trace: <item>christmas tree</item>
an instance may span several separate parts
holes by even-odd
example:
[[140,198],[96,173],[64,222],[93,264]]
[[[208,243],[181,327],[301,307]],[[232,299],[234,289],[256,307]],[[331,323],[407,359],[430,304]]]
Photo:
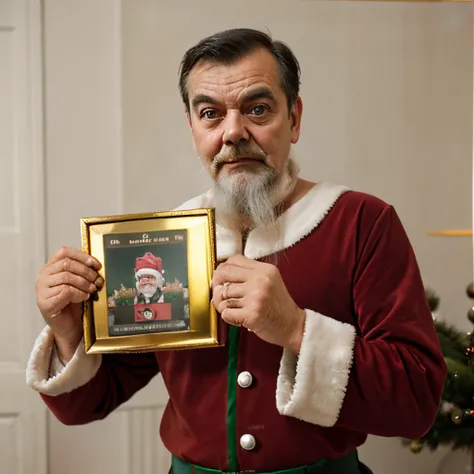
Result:
[[[420,452],[424,446],[434,451],[440,444],[449,445],[454,449],[473,449],[474,443],[474,334],[460,331],[443,321],[438,321],[434,315],[434,323],[448,370],[439,410],[435,421],[428,433],[420,439],[403,441],[410,447],[412,452]],[[440,301],[436,293],[427,289],[426,293],[431,311],[435,315]],[[474,322],[474,308],[470,308],[468,314],[469,321]],[[468,295],[472,298],[472,286],[467,289]]]

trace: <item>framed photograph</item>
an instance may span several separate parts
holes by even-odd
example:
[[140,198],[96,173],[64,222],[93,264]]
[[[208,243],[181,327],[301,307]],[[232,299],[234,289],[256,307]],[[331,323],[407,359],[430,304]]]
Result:
[[104,287],[85,303],[83,316],[85,353],[138,352],[220,346],[219,329],[219,319],[211,301],[211,282],[216,263],[215,244],[215,222],[213,209],[194,209],[196,210],[95,217],[81,219],[82,249],[102,263],[100,273],[105,282]]

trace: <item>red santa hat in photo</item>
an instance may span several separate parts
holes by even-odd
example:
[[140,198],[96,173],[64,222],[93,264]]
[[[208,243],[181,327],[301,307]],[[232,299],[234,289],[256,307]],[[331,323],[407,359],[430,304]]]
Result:
[[161,258],[155,257],[152,253],[148,252],[142,257],[139,257],[136,259],[135,274],[137,278],[143,275],[153,275],[159,281],[163,281],[163,277],[162,262]]

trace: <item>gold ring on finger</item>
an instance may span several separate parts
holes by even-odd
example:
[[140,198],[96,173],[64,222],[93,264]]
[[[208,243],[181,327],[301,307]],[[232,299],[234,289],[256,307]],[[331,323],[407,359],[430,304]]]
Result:
[[226,300],[227,309],[228,308],[239,308],[241,307],[240,300],[237,298],[230,298]]

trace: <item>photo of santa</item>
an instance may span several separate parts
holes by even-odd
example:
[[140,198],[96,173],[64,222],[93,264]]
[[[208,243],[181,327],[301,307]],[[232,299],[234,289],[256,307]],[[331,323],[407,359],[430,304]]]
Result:
[[187,231],[155,231],[143,235],[134,233],[126,234],[115,234],[104,241],[105,257],[105,284],[107,296],[109,334],[113,336],[132,334],[189,330],[190,324],[187,248]]
[[163,294],[163,287],[165,280],[163,276],[162,259],[154,255],[150,252],[146,252],[145,255],[136,259],[135,274],[137,293],[134,300],[134,304],[141,304],[160,303],[164,301]]

